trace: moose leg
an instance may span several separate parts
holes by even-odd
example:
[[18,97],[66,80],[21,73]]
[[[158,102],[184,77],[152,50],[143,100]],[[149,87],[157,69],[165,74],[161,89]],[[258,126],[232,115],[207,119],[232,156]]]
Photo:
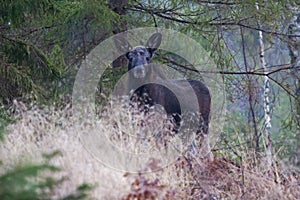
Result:
[[196,134],[195,143],[193,144],[198,151],[199,156],[210,161],[213,161],[213,155],[211,151],[209,137],[208,132],[209,124],[208,119],[206,119],[200,115],[199,118],[199,126]]

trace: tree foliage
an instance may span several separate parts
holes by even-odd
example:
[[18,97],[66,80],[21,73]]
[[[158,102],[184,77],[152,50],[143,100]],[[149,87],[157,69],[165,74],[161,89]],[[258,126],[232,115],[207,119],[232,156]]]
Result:
[[71,89],[70,74],[77,72],[74,68],[84,57],[88,52],[109,34],[112,27],[118,23],[118,17],[108,7],[105,1],[101,2],[92,0],[86,1],[62,1],[50,0],[48,1],[4,1],[1,5],[1,14],[0,18],[1,26],[1,41],[0,52],[1,66],[0,75],[1,99],[7,103],[13,99],[31,93],[35,99],[46,99],[55,98],[60,93],[65,92]]
[[[60,152],[54,152],[45,156],[45,162],[41,164],[26,164],[17,166],[12,170],[8,171],[0,176],[0,198],[4,200],[30,199],[34,200],[37,199],[51,199],[52,194],[55,190],[64,180],[64,178],[60,179],[53,178],[52,175],[48,176],[42,175],[48,173],[54,174],[61,170],[48,162],[56,155]],[[85,183],[79,186],[78,186],[77,190],[70,194],[65,197],[59,198],[61,199],[78,200],[87,198],[87,192],[92,189],[92,186]]]

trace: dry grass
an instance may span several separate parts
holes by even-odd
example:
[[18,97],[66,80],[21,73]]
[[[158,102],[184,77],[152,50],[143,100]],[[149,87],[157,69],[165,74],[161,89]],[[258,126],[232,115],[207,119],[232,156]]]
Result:
[[216,158],[213,162],[205,163],[200,163],[195,160],[191,160],[192,169],[189,171],[190,175],[190,181],[186,190],[194,195],[194,197],[202,199],[204,198],[211,199],[211,198],[216,199],[295,199],[299,198],[299,181],[296,180],[296,176],[290,175],[289,178],[291,178],[288,184],[281,177],[274,173],[277,169],[273,169],[270,171],[262,171],[257,168],[249,167],[245,162],[243,167],[236,164],[231,161],[224,158]]
[[[277,170],[266,172],[258,171],[252,168],[247,169],[231,162],[223,158],[217,158],[212,162],[199,162],[194,159],[182,157],[173,165],[163,169],[157,170],[155,175],[151,174],[125,174],[132,182],[130,192],[123,197],[124,200],[141,199],[248,199],[288,199],[292,200],[299,199],[300,195],[299,175],[291,174],[283,176],[283,174],[277,177],[273,173]],[[159,161],[154,161],[156,166],[159,166]],[[153,165],[153,160],[151,165]]]
[[[68,180],[52,195],[54,199],[74,191],[76,187],[84,182],[96,184],[96,188],[91,193],[91,197],[98,199],[187,199],[300,199],[299,173],[286,173],[286,169],[280,163],[272,169],[264,169],[258,165],[253,164],[246,154],[242,164],[237,164],[225,158],[216,158],[212,162],[196,158],[188,154],[181,155],[177,154],[171,159],[162,160],[159,156],[168,154],[168,141],[173,139],[174,135],[170,131],[172,125],[165,115],[150,112],[146,115],[139,112],[133,113],[128,107],[120,106],[113,109],[109,106],[102,114],[102,118],[91,124],[83,123],[75,123],[71,119],[72,113],[69,103],[60,109],[47,107],[43,108],[34,107],[27,109],[21,102],[15,102],[14,112],[18,120],[7,128],[8,133],[4,142],[0,144],[0,159],[3,163],[1,174],[6,170],[11,168],[16,164],[27,162],[41,162],[43,153],[60,150],[63,155],[53,158],[52,163],[64,169],[60,176],[68,176]],[[121,151],[134,152],[145,156],[132,165],[131,158],[125,158],[126,162],[121,164],[131,167],[136,167],[140,173],[125,173],[103,165],[99,160],[99,156],[85,145],[78,139],[78,133],[93,134],[104,137]],[[152,173],[141,173],[147,171],[152,171]]]
[[[59,176],[67,176],[68,180],[64,182],[59,190],[54,194],[53,198],[56,199],[68,194],[76,189],[76,187],[85,182],[96,185],[96,189],[91,192],[91,196],[97,199],[117,199],[128,189],[127,182],[123,177],[123,173],[108,168],[94,158],[81,143],[76,132],[81,131],[85,129],[84,125],[74,127],[70,119],[71,113],[70,104],[61,109],[51,108],[46,108],[42,109],[35,107],[28,110],[22,103],[16,102],[15,107],[16,113],[19,120],[7,128],[8,133],[4,142],[0,143],[0,158],[3,162],[3,166],[1,169],[5,170],[10,169],[16,164],[32,162],[37,163],[43,160],[42,154],[52,152],[59,149],[63,154],[52,159],[52,164],[60,167],[64,170]],[[5,173],[1,170],[0,174]]]

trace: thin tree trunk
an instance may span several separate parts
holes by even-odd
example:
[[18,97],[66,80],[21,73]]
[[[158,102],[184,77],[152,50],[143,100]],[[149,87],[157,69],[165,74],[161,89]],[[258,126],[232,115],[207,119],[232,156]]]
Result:
[[[291,60],[291,65],[295,67],[298,66],[300,66],[300,13],[298,13],[298,14],[294,16],[290,25],[289,26],[289,33],[295,35],[299,35],[299,37],[290,37],[289,43],[289,47]],[[295,105],[296,111],[295,116],[296,122],[299,128],[300,126],[300,75],[299,73],[295,68],[294,73],[296,87],[295,96],[296,94]]]
[[[268,76],[264,76],[264,109],[265,129],[265,141],[264,139],[265,145],[266,161],[267,167],[271,168],[272,162],[272,146],[271,127],[271,123],[270,106],[270,102],[269,98],[270,92],[270,81]],[[265,59],[265,55],[263,36],[263,32],[259,30],[259,37],[260,53],[259,51],[260,60],[264,73],[268,73],[267,65]],[[261,29],[261,24],[259,19],[258,22],[258,28]],[[259,6],[257,2],[256,5],[256,9],[259,10]]]
[[[289,26],[289,34],[295,35],[299,35],[299,37],[290,37],[289,40],[289,45],[288,45],[290,52],[291,62],[291,66],[296,67],[296,66],[300,66],[300,13],[296,14],[298,15],[295,15],[291,22]],[[300,74],[299,70],[295,69],[294,71],[295,85],[295,94],[296,98],[295,99],[295,122],[298,129],[296,135],[296,139],[300,142]],[[299,165],[299,160],[296,155],[294,160],[295,164],[295,165]],[[299,153],[300,147],[299,142],[297,144],[297,149]]]
[[[128,0],[108,0],[111,11],[112,10],[120,16],[120,23],[118,23],[115,27],[113,31],[114,34],[118,34],[119,33],[127,30],[127,24],[125,18],[124,18],[127,13],[127,9],[126,8],[128,4]],[[127,66],[127,59],[124,57],[126,56],[120,56],[120,57],[113,61],[112,66],[113,68]]]
[[[259,138],[260,138],[258,133],[257,126],[256,118],[254,108],[255,110],[254,106],[252,83],[253,80],[251,78],[249,74],[246,74],[247,79],[248,83],[247,84],[248,96],[248,100],[250,112],[250,116],[253,127],[254,135],[254,145],[252,140],[251,142],[251,145],[255,150],[256,153],[258,153],[260,148],[259,143]],[[242,43],[243,59],[245,67],[246,72],[250,71],[249,70],[248,67],[248,63],[247,61],[245,44],[243,27],[240,27],[240,31],[241,35]]]

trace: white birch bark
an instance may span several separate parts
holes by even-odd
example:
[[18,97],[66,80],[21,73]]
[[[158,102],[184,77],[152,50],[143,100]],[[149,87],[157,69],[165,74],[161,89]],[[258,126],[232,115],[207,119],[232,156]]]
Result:
[[[269,77],[265,75],[264,78],[264,109],[265,129],[265,134],[264,141],[265,145],[266,161],[267,167],[271,167],[272,163],[272,145],[271,124],[270,105],[269,95],[270,93],[270,82]],[[265,54],[263,36],[263,32],[259,30],[259,41],[260,49],[259,51],[260,61],[265,74],[269,73],[268,72],[267,66],[265,58]],[[257,10],[259,10],[259,3],[258,5],[257,1],[255,5]],[[261,24],[259,19],[258,22],[259,29],[261,29]]]

